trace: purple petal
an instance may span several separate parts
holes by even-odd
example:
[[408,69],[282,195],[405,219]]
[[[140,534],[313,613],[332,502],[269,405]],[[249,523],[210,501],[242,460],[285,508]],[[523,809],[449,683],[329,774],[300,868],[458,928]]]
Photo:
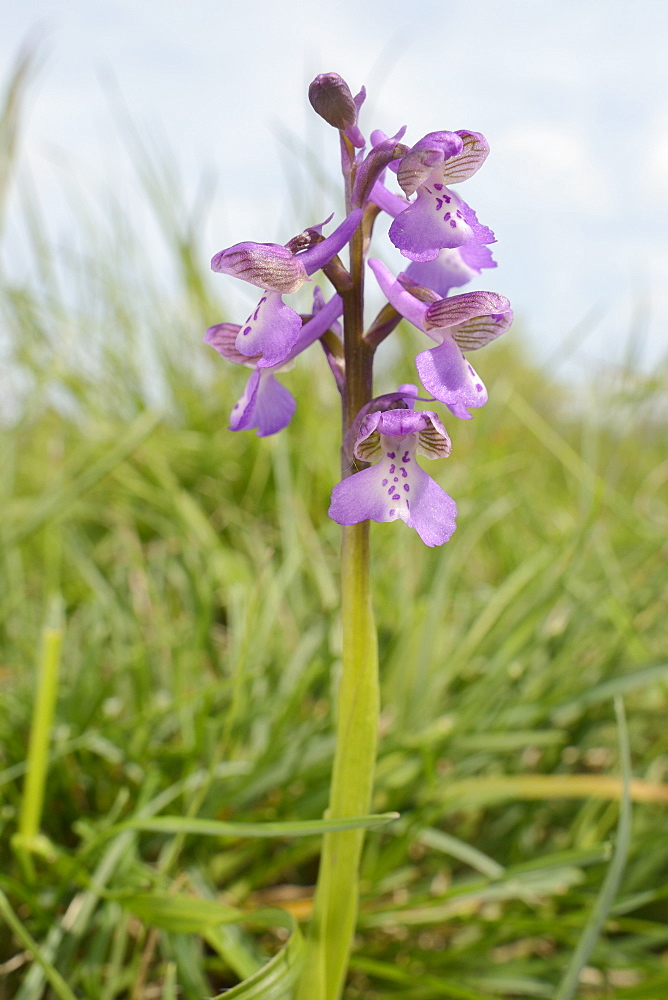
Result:
[[299,289],[308,276],[301,258],[296,256],[285,247],[275,244],[262,244],[246,242],[237,244],[221,251],[212,258],[211,268],[215,271],[239,278],[259,287],[283,294],[292,293]]
[[462,351],[477,350],[501,335],[512,325],[513,315],[512,309],[497,314],[478,316],[451,328],[450,332],[453,339]]
[[496,237],[492,230],[480,223],[474,210],[465,202],[461,200],[461,209],[465,222],[470,228],[473,235],[472,242],[480,244],[487,244],[496,242]]
[[408,471],[398,460],[394,467],[387,458],[375,466],[357,473],[334,486],[328,515],[338,523],[349,525],[369,519],[379,522],[401,519],[417,531],[423,541],[429,546],[441,545],[449,539],[455,530],[456,506],[453,500],[416,464],[413,456],[410,475],[393,475],[389,469]]
[[[399,184],[406,195],[410,196],[423,185],[439,166],[459,154],[463,148],[463,142],[461,136],[453,132],[444,131],[430,133],[413,146],[409,152],[400,161],[397,174]],[[440,169],[436,180],[440,180]]]
[[456,528],[457,507],[455,502],[424,470],[418,470],[422,473],[420,487],[415,490],[410,509],[410,515],[406,520],[407,525],[415,529],[424,543],[431,547],[443,544],[449,540]]
[[484,162],[489,152],[489,145],[483,134],[460,130],[456,131],[463,143],[463,151],[445,162],[442,179],[445,184],[457,183],[465,180],[474,175]]
[[301,318],[296,312],[282,302],[281,294],[268,291],[262,297],[255,310],[240,329],[236,339],[236,349],[242,354],[248,357],[263,356],[257,365],[261,368],[271,368],[285,361],[298,339],[302,328]]
[[421,382],[434,397],[448,406],[453,414],[461,419],[471,419],[466,407],[479,408],[487,402],[487,392],[482,381],[468,362],[455,342],[448,335],[441,345],[419,354],[416,359],[416,365]]
[[493,242],[494,237],[490,230],[480,225],[471,209],[453,192],[443,185],[425,184],[418,189],[417,199],[395,218],[389,230],[390,239],[403,255],[414,261],[429,261],[435,259],[442,248],[455,248],[470,241],[482,243]]
[[253,366],[256,359],[247,357],[239,352],[235,346],[236,338],[241,328],[238,324],[226,323],[221,323],[213,326],[208,329],[203,339],[220,354],[227,359],[235,363]]
[[230,430],[236,431],[257,428],[257,435],[261,437],[273,434],[283,429],[290,421],[297,405],[290,392],[281,385],[272,374],[258,369],[253,372],[242,395],[233,408],[230,418]]
[[419,433],[426,427],[427,420],[422,412],[416,412],[412,409],[398,408],[384,411],[380,415],[380,419],[378,423],[378,430],[383,437],[393,438],[401,440],[407,436]]
[[429,305],[425,315],[425,331],[430,333],[460,324],[475,317],[504,313],[510,309],[510,303],[505,297],[497,293],[481,290],[466,293],[439,300]]
[[492,253],[488,246],[470,242],[459,247],[459,252],[465,264],[480,273],[482,269],[495,268],[499,265],[493,260]]
[[394,218],[407,209],[410,203],[403,197],[391,192],[378,180],[372,188],[370,195],[370,199],[384,211]]
[[444,458],[449,456],[451,452],[451,441],[438,415],[432,411],[422,411],[422,415],[425,419],[425,425],[418,435],[417,454],[422,455],[430,459]]
[[311,319],[303,325],[296,341],[286,360],[289,361],[304,350],[322,336],[332,326],[336,327],[338,318],[343,313],[343,303],[339,295],[335,295],[326,303],[316,306],[314,294],[314,312]]
[[374,146],[358,168],[356,175],[352,198],[353,203],[362,206],[368,198],[369,194],[389,164],[399,158],[406,147],[399,142],[405,131],[405,125],[396,135]]
[[425,316],[427,312],[427,305],[421,302],[405,289],[401,285],[382,262],[371,257],[368,262],[383,292],[393,307],[419,329],[424,331]]
[[441,249],[437,257],[430,261],[422,262],[412,262],[407,269],[406,275],[418,284],[433,290],[444,299],[451,288],[463,285],[479,274],[482,268],[496,267],[488,247],[472,243],[467,243],[458,248]]

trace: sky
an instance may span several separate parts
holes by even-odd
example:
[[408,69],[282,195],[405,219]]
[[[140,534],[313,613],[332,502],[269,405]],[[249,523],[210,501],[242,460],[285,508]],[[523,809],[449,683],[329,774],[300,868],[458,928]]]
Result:
[[[25,39],[40,38],[41,68],[32,89],[21,148],[53,228],[67,225],[61,190],[65,176],[85,196],[126,183],[128,155],[118,109],[122,102],[138,131],[170,149],[181,173],[187,197],[194,202],[203,180],[216,183],[200,237],[205,258],[238,241],[281,242],[340,207],[334,196],[338,153],[335,132],[313,114],[305,95],[310,81],[318,72],[338,71],[356,92],[365,83],[369,95],[359,123],[366,134],[378,127],[391,134],[405,123],[409,145],[430,131],[468,129],[484,133],[492,148],[486,164],[460,191],[499,240],[493,249],[499,266],[470,285],[502,292],[511,302],[535,359],[560,371],[593,379],[630,356],[646,370],[666,357],[668,321],[668,250],[665,242],[668,204],[668,2],[658,0],[425,0],[414,8],[396,0],[339,0],[331,4],[214,0],[23,0],[20,4],[5,2],[0,52],[4,78]],[[388,243],[380,254],[397,272],[407,263]],[[255,295],[221,293],[238,310]]]

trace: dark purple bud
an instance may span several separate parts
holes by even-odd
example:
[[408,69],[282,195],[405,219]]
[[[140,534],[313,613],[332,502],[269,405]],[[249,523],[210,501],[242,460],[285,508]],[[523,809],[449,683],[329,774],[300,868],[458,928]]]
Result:
[[357,107],[349,87],[343,79],[337,73],[325,73],[317,76],[311,84],[308,92],[309,100],[316,113],[332,126],[340,130],[345,130],[355,125],[357,120]]

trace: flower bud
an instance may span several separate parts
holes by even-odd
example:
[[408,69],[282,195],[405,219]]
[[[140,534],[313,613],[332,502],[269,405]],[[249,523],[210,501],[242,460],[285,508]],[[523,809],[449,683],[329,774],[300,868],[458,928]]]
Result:
[[357,107],[347,83],[337,73],[325,73],[317,76],[311,84],[308,92],[309,100],[316,113],[332,126],[340,130],[348,129],[355,125],[357,120]]

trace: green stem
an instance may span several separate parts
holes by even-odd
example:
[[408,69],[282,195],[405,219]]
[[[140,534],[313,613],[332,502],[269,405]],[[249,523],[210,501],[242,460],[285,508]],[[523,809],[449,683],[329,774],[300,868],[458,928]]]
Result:
[[[328,818],[338,818],[366,814],[370,807],[376,751],[379,702],[376,634],[369,588],[369,523],[364,523],[343,528],[342,559],[342,595],[343,663],[338,699],[337,743],[333,770]],[[337,1000],[343,986],[357,913],[359,864],[365,831],[353,830],[324,836],[309,948],[298,1000]]]

